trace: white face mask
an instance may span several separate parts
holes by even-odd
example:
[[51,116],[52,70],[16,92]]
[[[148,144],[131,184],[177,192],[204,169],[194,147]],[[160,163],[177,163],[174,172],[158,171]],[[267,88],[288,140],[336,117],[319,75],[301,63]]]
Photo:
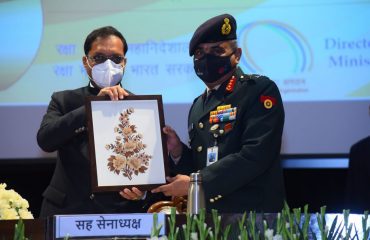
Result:
[[92,81],[93,81],[101,88],[113,86],[117,85],[122,79],[124,72],[124,68],[119,64],[114,63],[114,62],[109,59],[107,59],[104,63],[98,64],[96,65],[91,68],[91,67],[87,61],[88,65],[92,70]]

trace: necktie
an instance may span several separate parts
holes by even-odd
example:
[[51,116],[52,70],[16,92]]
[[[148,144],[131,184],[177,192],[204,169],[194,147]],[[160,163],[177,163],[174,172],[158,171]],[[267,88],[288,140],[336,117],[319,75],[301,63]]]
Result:
[[207,93],[204,103],[207,104],[214,95],[216,91],[217,90],[211,89],[207,91]]

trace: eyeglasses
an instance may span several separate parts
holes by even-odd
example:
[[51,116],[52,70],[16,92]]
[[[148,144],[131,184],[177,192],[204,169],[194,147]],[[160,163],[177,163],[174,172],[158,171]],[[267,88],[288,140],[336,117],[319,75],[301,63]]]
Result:
[[109,59],[115,63],[118,64],[122,63],[126,58],[124,56],[118,55],[104,56],[106,55],[96,55],[94,56],[88,56],[88,58],[92,60],[95,64],[99,64],[103,63],[108,59]]

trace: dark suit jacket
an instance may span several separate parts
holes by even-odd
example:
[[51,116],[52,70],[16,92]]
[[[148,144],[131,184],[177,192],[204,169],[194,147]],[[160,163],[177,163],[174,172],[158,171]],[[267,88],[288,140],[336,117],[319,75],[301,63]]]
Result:
[[[184,145],[183,155],[177,165],[172,164],[173,173],[188,173],[201,170],[206,201],[207,210],[217,209],[221,212],[236,213],[252,210],[268,212],[276,212],[282,209],[285,194],[281,164],[279,158],[284,120],[284,110],[280,94],[274,82],[263,76],[255,75],[245,75],[238,67],[234,74],[237,80],[232,92],[226,92],[228,81],[221,85],[209,102],[204,105],[204,94],[195,99],[189,113],[188,125],[189,129],[190,148]],[[210,129],[213,124],[209,123],[210,111],[214,111],[219,106],[228,104],[237,108],[236,120],[219,123],[219,129],[224,129],[226,124],[230,123],[232,127],[230,131],[218,136],[217,141],[219,160],[206,168],[207,148],[214,146],[215,139]],[[271,108],[264,106],[265,98],[272,100],[273,104]]]
[[350,150],[349,159],[349,164],[347,180],[347,194],[348,208],[351,209],[351,212],[362,213],[366,210],[370,210],[370,193],[369,189],[370,177],[370,136],[368,136],[353,145]]
[[123,212],[143,212],[143,201],[126,201],[116,192],[100,194],[93,194],[91,191],[90,176],[90,164],[88,148],[88,137],[86,125],[85,100],[87,96],[97,95],[98,90],[90,87],[84,87],[78,89],[55,92],[48,107],[47,112],[44,116],[39,130],[37,136],[37,140],[40,147],[47,152],[57,151],[58,155],[55,170],[50,184],[43,194],[44,200],[41,209],[40,217],[50,216],[58,214],[104,213]]

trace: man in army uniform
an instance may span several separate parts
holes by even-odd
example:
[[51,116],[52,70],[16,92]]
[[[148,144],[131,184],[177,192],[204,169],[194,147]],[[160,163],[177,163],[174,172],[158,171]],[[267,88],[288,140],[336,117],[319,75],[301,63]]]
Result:
[[257,75],[245,75],[237,65],[240,61],[242,50],[237,46],[236,37],[236,22],[232,15],[224,14],[210,19],[198,27],[190,42],[189,53],[193,58],[195,71],[198,76],[205,84],[207,88],[205,92],[194,100],[189,113],[188,125],[190,148],[181,142],[174,130],[168,126],[163,129],[167,136],[167,143],[171,159],[170,166],[176,176],[168,179],[169,183],[152,190],[152,192],[162,192],[167,196],[182,196],[187,195],[190,180],[189,173],[200,171],[205,194],[207,210],[216,209],[223,213],[240,213],[251,210],[269,212],[279,212],[283,206],[284,196],[284,188],[281,164],[279,158],[284,120],[284,109],[279,91],[275,83],[266,77]]
[[224,14],[210,19],[198,27],[190,42],[189,53],[193,58],[195,71],[198,76],[205,84],[207,88],[203,94],[195,99],[189,113],[188,124],[190,148],[181,142],[173,129],[167,126],[164,130],[167,135],[172,169],[177,173],[183,173],[169,179],[169,183],[152,190],[156,192],[162,192],[168,196],[182,196],[187,194],[190,179],[188,173],[200,170],[204,189],[207,209],[217,209],[221,212],[228,213],[234,213],[252,210],[268,212],[277,212],[283,207],[284,195],[284,185],[281,164],[279,158],[284,120],[284,109],[279,91],[275,83],[266,77],[257,75],[245,75],[237,65],[240,61],[242,50],[237,46],[236,37],[236,22],[233,16]]

